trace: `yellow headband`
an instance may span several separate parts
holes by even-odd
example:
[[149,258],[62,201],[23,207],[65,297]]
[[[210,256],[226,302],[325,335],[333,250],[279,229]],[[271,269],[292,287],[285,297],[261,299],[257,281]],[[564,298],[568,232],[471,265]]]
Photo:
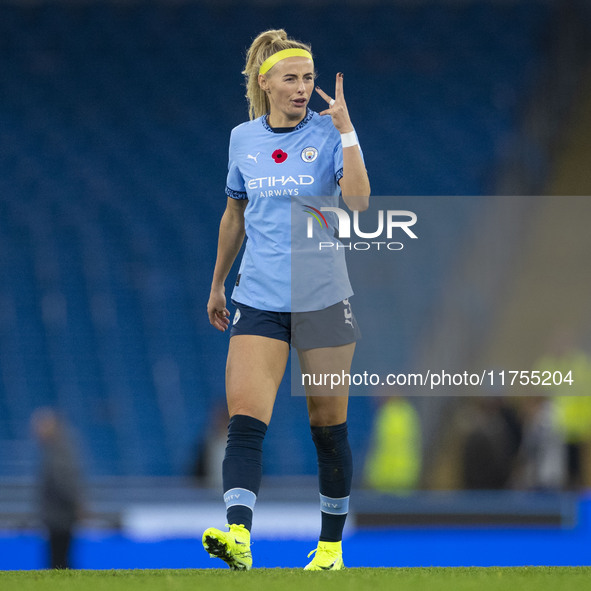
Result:
[[263,62],[259,69],[259,74],[263,75],[269,71],[277,62],[290,57],[305,57],[313,61],[312,55],[306,50],[298,48],[290,48],[275,53]]

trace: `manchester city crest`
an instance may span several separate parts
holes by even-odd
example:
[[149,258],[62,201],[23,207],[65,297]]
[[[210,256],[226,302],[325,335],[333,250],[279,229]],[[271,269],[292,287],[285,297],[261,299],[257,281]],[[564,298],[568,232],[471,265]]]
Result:
[[318,151],[316,148],[312,147],[308,147],[304,149],[303,149],[301,153],[301,157],[304,162],[312,163],[318,156]]

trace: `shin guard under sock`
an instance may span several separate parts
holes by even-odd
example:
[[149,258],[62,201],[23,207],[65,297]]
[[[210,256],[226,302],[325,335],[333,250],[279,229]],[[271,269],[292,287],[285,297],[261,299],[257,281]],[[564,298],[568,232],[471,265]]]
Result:
[[230,421],[228,429],[228,437],[225,456],[223,463],[223,479],[224,499],[226,506],[228,524],[243,524],[249,531],[252,526],[253,510],[259,490],[262,476],[262,458],[263,442],[268,427],[265,423],[255,418],[244,415],[234,415]]
[[352,477],[352,457],[348,439],[347,422],[340,425],[325,427],[311,427],[312,437],[317,450],[318,460],[318,468],[322,523],[320,541],[337,542],[342,539],[342,533],[347,516]]

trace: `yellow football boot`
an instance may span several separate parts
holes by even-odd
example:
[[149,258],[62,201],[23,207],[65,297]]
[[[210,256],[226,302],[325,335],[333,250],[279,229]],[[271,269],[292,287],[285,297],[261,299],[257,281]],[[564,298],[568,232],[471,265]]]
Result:
[[208,552],[211,557],[216,557],[221,559],[228,564],[229,568],[233,570],[250,570],[252,566],[252,556],[250,548],[250,532],[242,525],[237,525],[233,524],[228,526],[230,531],[224,532],[214,528],[208,528],[204,533],[202,539],[204,549]]
[[342,542],[327,542],[319,541],[317,548],[308,554],[308,557],[315,553],[313,560],[306,566],[304,570],[310,570],[314,571],[325,570],[341,570],[345,568],[342,557]]

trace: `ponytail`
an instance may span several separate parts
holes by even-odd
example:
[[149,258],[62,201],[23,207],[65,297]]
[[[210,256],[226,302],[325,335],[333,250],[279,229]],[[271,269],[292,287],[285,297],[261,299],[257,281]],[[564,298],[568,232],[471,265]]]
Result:
[[309,45],[288,38],[286,32],[282,29],[275,30],[271,29],[260,33],[253,41],[247,53],[245,68],[242,73],[245,77],[247,90],[246,95],[249,108],[249,116],[251,120],[265,115],[270,109],[270,104],[267,95],[259,86],[258,79],[260,66],[272,55],[282,50],[296,48],[306,50],[311,53],[311,49]]

